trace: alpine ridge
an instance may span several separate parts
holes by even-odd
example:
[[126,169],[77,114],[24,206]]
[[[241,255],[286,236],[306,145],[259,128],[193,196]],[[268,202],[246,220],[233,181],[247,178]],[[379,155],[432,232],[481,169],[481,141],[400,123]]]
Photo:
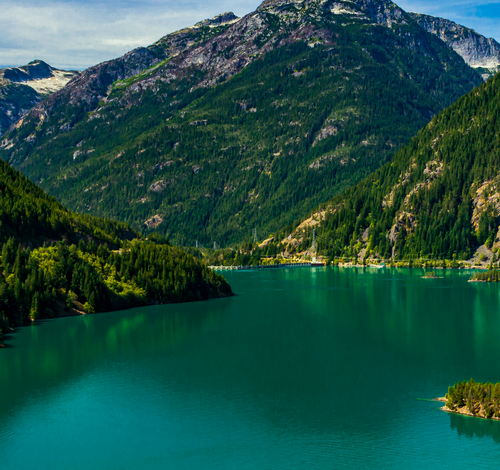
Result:
[[408,14],[422,27],[427,31],[434,34],[446,43],[466,61],[466,63],[480,71],[485,80],[500,70],[500,44],[492,38],[487,38],[470,29],[449,20],[422,14],[413,13]]
[[40,60],[35,60],[25,66],[0,69],[0,136],[8,130],[10,126],[16,122],[34,106],[41,101],[47,96],[61,89],[78,74],[78,72],[58,70]]
[[442,41],[419,26],[410,15],[390,1],[277,0],[263,2],[257,10],[239,19],[230,12],[166,36],[147,48],[138,48],[121,58],[89,68],[67,86],[38,105],[3,138],[0,155],[73,210],[125,221],[138,230],[156,230],[179,244],[238,242],[248,238],[255,227],[265,234],[276,231],[359,180],[390,159],[394,153],[437,113],[482,82],[480,75]]

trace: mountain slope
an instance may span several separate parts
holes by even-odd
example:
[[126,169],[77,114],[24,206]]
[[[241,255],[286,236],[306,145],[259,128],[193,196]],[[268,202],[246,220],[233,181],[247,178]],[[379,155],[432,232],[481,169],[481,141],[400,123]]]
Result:
[[[496,249],[500,247],[499,217],[500,213],[500,137],[499,133],[500,105],[500,74],[464,97],[431,121],[423,130],[396,154],[392,161],[340,196],[334,199],[317,213],[315,224],[320,240],[320,249],[331,256],[353,256],[360,252],[387,258],[393,255],[400,258],[432,257],[468,259],[480,244]],[[303,245],[309,244],[312,230],[310,223],[304,224],[291,235],[295,247],[289,246],[290,252],[296,249],[298,240],[306,240]]]
[[458,24],[452,21],[437,17],[415,13],[408,13],[423,29],[437,36],[447,44],[464,59],[466,63],[480,71],[485,80],[493,75],[500,70],[500,45],[494,38],[487,38],[479,34],[475,31]]
[[26,66],[0,69],[0,136],[6,132],[12,124],[16,122],[34,106],[41,101],[47,96],[61,89],[69,82],[78,75],[78,72],[58,70],[41,61],[37,60],[30,63]]
[[72,213],[2,161],[0,162],[0,346],[4,330],[39,319],[77,313],[113,310],[148,304],[198,300],[231,295],[231,289],[224,279],[211,271],[199,260],[155,237],[158,242],[134,239],[137,235],[124,224]]
[[240,19],[228,14],[214,24],[203,23],[166,37],[151,47],[135,51],[118,60],[96,66],[31,111],[25,120],[5,137],[0,155],[74,210],[120,219],[139,229],[150,227],[185,245],[216,240],[221,244],[247,238],[255,226],[267,234],[303,215],[380,166],[436,113],[481,82],[481,77],[439,39],[422,29],[402,10],[390,1],[361,0],[350,2],[282,0],[262,3],[258,10]]

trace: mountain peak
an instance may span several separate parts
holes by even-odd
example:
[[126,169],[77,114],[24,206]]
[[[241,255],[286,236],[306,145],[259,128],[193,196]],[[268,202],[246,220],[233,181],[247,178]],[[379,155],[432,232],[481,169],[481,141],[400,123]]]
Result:
[[330,14],[348,17],[354,19],[376,23],[390,27],[394,24],[403,24],[407,23],[408,18],[405,12],[400,8],[391,0],[323,0],[319,2],[315,0],[266,0],[259,6],[257,11],[267,11],[280,14],[280,12],[286,10],[287,15],[289,12],[287,6],[296,5],[302,9],[318,9],[317,12],[321,14],[325,13]]
[[237,22],[240,18],[232,12],[225,12],[227,13],[220,14],[210,19],[206,19],[196,24],[195,27],[201,27],[205,26],[214,27],[221,26]]
[[3,71],[3,78],[4,78],[13,82],[21,83],[37,79],[45,79],[53,76],[53,68],[42,60],[35,60],[24,66],[8,68]]

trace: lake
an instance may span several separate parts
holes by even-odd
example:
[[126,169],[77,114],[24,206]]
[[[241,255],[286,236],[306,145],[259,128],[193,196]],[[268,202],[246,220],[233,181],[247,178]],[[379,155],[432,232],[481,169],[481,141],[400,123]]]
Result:
[[430,398],[444,395],[455,380],[500,381],[500,285],[467,283],[470,272],[438,271],[439,279],[422,279],[423,270],[355,268],[299,268],[286,270],[269,270],[225,273],[236,294],[234,298],[195,303],[141,308],[128,311],[53,320],[20,329],[8,339],[8,348],[0,351],[0,463],[2,470],[40,469],[328,469],[359,468],[390,469],[497,468],[500,460],[500,423],[446,414]]

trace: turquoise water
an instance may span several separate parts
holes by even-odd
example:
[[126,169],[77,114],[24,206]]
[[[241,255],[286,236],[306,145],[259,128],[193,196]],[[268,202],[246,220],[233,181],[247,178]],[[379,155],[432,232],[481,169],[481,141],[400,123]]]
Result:
[[9,348],[0,351],[0,465],[2,469],[192,469],[497,468],[500,460],[500,423],[442,413],[437,402],[422,400],[445,395],[448,386],[459,380],[500,381],[500,285],[467,284],[469,273],[448,271],[438,280],[423,279],[421,270],[303,269],[226,273],[237,297],[201,303],[164,306],[44,322],[19,330],[8,339]]

